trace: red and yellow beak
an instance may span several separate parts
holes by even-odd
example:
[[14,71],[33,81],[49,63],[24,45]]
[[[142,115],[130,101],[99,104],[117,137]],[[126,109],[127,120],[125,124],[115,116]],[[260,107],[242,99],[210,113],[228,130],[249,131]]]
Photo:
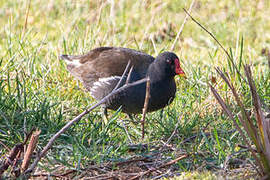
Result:
[[174,60],[175,64],[175,73],[186,79],[187,78],[185,74],[180,65],[180,63],[178,59],[176,59]]

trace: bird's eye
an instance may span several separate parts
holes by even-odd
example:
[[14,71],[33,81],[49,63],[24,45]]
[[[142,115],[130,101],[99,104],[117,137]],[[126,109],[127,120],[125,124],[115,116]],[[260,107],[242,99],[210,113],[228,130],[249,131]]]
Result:
[[171,61],[168,59],[166,59],[166,62],[169,64],[171,64]]

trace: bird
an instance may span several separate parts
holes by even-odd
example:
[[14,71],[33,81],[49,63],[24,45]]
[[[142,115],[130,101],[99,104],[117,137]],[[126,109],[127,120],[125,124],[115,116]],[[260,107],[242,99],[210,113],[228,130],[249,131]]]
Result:
[[[67,70],[76,78],[81,81],[83,85],[93,98],[99,101],[111,92],[112,92],[120,80],[127,65],[130,61],[130,67],[133,68],[129,77],[129,82],[131,83],[139,80],[148,77],[150,81],[150,96],[148,104],[147,112],[155,111],[163,108],[171,103],[175,97],[176,89],[176,85],[174,77],[177,75],[186,78],[186,76],[180,65],[179,59],[175,53],[166,51],[158,55],[156,58],[143,52],[132,49],[120,47],[99,47],[89,51],[88,53],[81,55],[60,55],[60,59],[64,60],[67,65]],[[127,88],[113,95],[102,105],[107,114],[107,109],[117,110],[121,107],[123,112],[129,115],[142,113],[142,110],[144,105],[146,90],[146,83],[143,83]],[[127,77],[125,74],[124,78],[119,87],[123,86],[126,82]]]

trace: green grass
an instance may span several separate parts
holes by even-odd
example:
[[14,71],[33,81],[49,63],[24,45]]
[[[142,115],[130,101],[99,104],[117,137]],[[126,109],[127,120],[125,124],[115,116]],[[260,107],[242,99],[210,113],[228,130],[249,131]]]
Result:
[[[38,152],[45,146],[50,137],[89,105],[95,102],[67,71],[63,62],[58,59],[59,54],[81,54],[100,46],[119,46],[137,49],[156,56],[159,52],[170,49],[174,39],[162,34],[163,29],[167,29],[175,35],[182,24],[185,15],[182,8],[188,9],[191,1],[147,1],[139,2],[133,0],[123,1],[113,1],[114,5],[106,1],[43,1],[31,0],[27,26],[24,31],[25,18],[29,1],[0,0],[0,78],[0,158],[3,159],[8,150],[3,144],[9,148],[24,140],[24,127],[28,132],[33,126],[42,130],[38,146]],[[229,156],[243,160],[252,158],[248,152],[240,153],[237,144],[243,144],[242,140],[237,131],[232,133],[233,123],[226,117],[210,92],[207,83],[210,76],[217,77],[217,88],[230,104],[233,111],[239,112],[227,87],[216,74],[214,67],[220,66],[231,74],[238,85],[238,89],[243,95],[247,107],[251,107],[251,100],[247,85],[239,81],[224,53],[212,39],[193,22],[189,20],[186,24],[174,51],[180,57],[182,65],[188,77],[187,81],[177,77],[178,90],[174,102],[162,111],[147,114],[146,135],[144,142],[156,148],[168,140],[174,130],[180,115],[184,115],[170,144],[178,150],[164,153],[164,159],[174,158],[181,152],[193,153],[191,157],[180,161],[175,165],[178,172],[193,171],[198,169],[202,171],[209,170],[213,172],[224,169],[224,163]],[[243,63],[250,63],[254,65],[252,70],[255,77],[258,92],[268,105],[270,104],[270,75],[266,57],[260,53],[263,48],[270,48],[270,1],[249,1],[239,0],[209,1],[203,0],[197,2],[192,11],[193,16],[208,28],[226,48],[231,47],[231,52],[237,65],[243,73]],[[135,155],[148,156],[159,149],[152,148],[134,153],[130,152],[128,146],[130,142],[122,122],[128,126],[128,133],[134,143],[141,143],[140,125],[129,121],[128,117],[118,112],[111,112],[109,122],[103,123],[101,109],[97,108],[59,137],[53,147],[39,164],[40,168],[50,173],[58,164],[71,169],[80,169],[92,163],[97,164],[110,161],[115,162],[126,159]],[[155,41],[156,53],[150,37],[157,37],[159,41]],[[197,135],[190,142],[180,143],[193,135]],[[229,169],[238,168],[239,164],[231,162]],[[240,45],[243,36],[243,46]]]

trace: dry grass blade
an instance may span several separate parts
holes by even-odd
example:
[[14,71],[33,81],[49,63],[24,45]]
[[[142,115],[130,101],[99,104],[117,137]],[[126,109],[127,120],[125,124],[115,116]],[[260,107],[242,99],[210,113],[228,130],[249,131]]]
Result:
[[178,120],[177,124],[176,124],[173,132],[166,142],[163,146],[164,147],[168,145],[171,141],[176,132],[179,125],[182,119],[182,114],[181,114],[178,119]]
[[[251,146],[246,137],[244,134],[244,133],[237,123],[234,117],[233,116],[232,112],[230,111],[223,100],[214,88],[214,87],[209,84],[208,84],[211,90],[211,91],[216,99],[217,99],[218,103],[220,104],[222,108],[229,117],[233,122],[235,126],[243,138],[248,147],[248,148],[251,152],[253,157],[254,157],[255,160],[257,165],[262,169],[263,166],[261,164],[259,159],[255,153],[252,149]],[[258,170],[257,171],[262,175],[263,173]]]
[[130,143],[133,144],[133,142],[129,134],[128,129],[125,124],[125,122],[121,119],[118,120],[121,121],[123,127],[127,136]]
[[268,50],[267,55],[268,61],[269,71],[270,69],[270,50]]
[[25,32],[26,31],[28,22],[29,12],[31,4],[31,0],[28,0],[27,11],[26,9],[25,19],[24,26],[23,27],[21,39],[23,39]]
[[253,80],[252,80],[250,67],[247,65],[245,65],[245,73],[247,77],[250,89],[252,95],[253,103],[255,109],[256,115],[257,124],[259,128],[261,135],[260,137],[262,137],[264,136],[263,129],[263,124],[262,120],[263,116],[261,108],[261,104],[259,99],[258,96],[255,85],[254,84]]
[[212,37],[223,50],[224,51],[231,62],[233,66],[237,73],[241,78],[242,79],[246,82],[248,81],[242,76],[242,75],[235,64],[233,59],[232,58],[229,54],[228,52],[223,46],[211,32],[209,31],[195,19],[194,19],[188,11],[184,8],[183,9],[188,16],[198,25]]
[[216,68],[216,70],[218,73],[226,83],[228,85],[232,92],[237,103],[241,110],[242,118],[247,121],[244,121],[247,123],[245,123],[247,128],[246,130],[249,135],[255,144],[258,149],[261,149],[262,147],[262,145],[259,136],[258,138],[257,130],[252,121],[250,117],[245,109],[245,108],[239,96],[234,87],[231,83],[230,81],[225,75],[219,68]]
[[[186,15],[182,24],[179,30],[173,43],[171,47],[171,51],[173,51],[175,47],[176,43],[178,40],[183,30],[185,24],[186,24],[188,17],[188,15]],[[193,6],[195,2],[195,0],[193,0],[191,3],[188,11],[191,12]]]
[[270,172],[270,140],[268,135],[269,133],[269,128],[268,123],[267,123],[262,110],[261,105],[260,99],[256,89],[256,87],[253,80],[251,70],[249,65],[245,65],[245,73],[247,77],[249,84],[250,90],[252,95],[253,103],[255,111],[257,123],[261,135],[260,136],[263,146],[262,151],[263,155],[265,155],[262,159],[264,162],[264,166],[267,170],[267,172]]

